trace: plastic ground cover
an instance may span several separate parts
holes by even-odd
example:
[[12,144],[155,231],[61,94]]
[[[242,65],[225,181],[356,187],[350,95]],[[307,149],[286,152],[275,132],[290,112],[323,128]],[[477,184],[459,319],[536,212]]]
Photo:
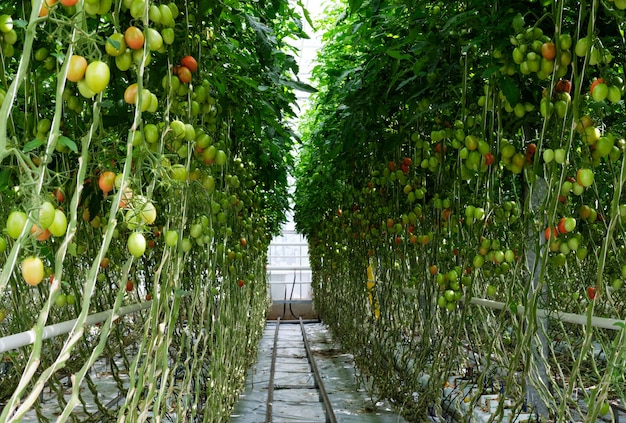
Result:
[[[374,401],[368,397],[364,390],[357,386],[352,356],[341,351],[336,343],[332,339],[325,325],[318,323],[309,323],[305,325],[309,342],[326,390],[331,400],[336,418],[340,422],[387,423],[406,422],[403,418],[391,410],[388,404]],[[274,382],[273,421],[277,423],[284,422],[326,422],[323,406],[319,399],[305,351],[299,325],[282,323],[280,327],[277,351],[276,371]],[[273,342],[275,330],[275,323],[269,321],[259,345],[258,360],[248,373],[245,389],[236,405],[230,422],[247,423],[265,422]]]

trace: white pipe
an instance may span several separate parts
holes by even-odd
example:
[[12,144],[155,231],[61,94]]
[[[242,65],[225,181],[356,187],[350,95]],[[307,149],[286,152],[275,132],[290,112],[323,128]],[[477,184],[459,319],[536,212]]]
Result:
[[[578,314],[558,312],[559,311],[550,311],[543,309],[537,309],[537,316],[540,317],[553,318],[564,322],[582,325],[587,325],[587,316]],[[618,324],[622,324],[626,325],[626,320],[620,320],[601,317],[592,316],[592,326],[607,329],[616,330],[620,330],[623,328]],[[471,298],[470,303],[494,309],[502,310],[506,307],[505,303],[479,298]],[[524,314],[525,306],[517,306],[517,314]]]
[[[19,348],[34,343],[36,339],[35,330],[31,330],[7,336],[0,339],[0,353]],[[43,334],[42,339],[48,339],[60,335],[68,333],[73,329],[76,323],[77,319],[73,319],[67,321],[47,326],[43,329]],[[116,316],[121,316],[149,308],[151,304],[151,300],[146,302],[140,303],[122,307],[116,312]],[[96,324],[107,320],[113,313],[113,309],[90,315],[86,318],[85,325],[92,326]]]

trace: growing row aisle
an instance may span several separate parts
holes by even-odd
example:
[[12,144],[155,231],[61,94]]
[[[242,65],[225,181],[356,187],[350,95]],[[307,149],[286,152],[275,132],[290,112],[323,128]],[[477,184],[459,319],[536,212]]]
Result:
[[[385,403],[373,403],[363,390],[358,388],[357,380],[359,376],[355,371],[351,355],[342,352],[331,338],[327,327],[320,323],[300,320],[281,320],[268,322],[259,347],[257,363],[249,371],[245,389],[235,407],[230,421],[234,423],[292,422],[401,423],[405,420],[391,411]],[[318,385],[322,385],[323,395]],[[318,374],[319,382],[315,379]]]
[[301,30],[302,7],[280,0],[268,2],[161,0],[36,0],[0,2],[0,327],[0,421],[126,421],[227,421],[233,402],[244,385],[247,370],[254,361],[268,306],[265,269],[268,244],[285,219],[288,174],[294,137],[288,123],[295,106],[294,88],[312,90],[297,79],[297,66],[287,41],[306,36]]
[[623,0],[370,1],[350,0],[331,9],[321,25],[325,42],[312,81],[318,91],[300,129],[303,141],[296,170],[295,227],[308,238],[313,281],[313,298],[317,312],[372,384],[372,393],[400,405],[407,421],[422,421],[427,416],[465,421],[499,421],[588,422],[624,420],[626,404],[626,189],[626,115],[622,98],[624,91],[626,4]]

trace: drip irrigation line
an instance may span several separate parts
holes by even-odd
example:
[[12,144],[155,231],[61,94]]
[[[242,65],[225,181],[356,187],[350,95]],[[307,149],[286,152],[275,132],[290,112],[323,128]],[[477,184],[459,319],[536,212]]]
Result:
[[306,331],[302,319],[300,318],[300,325],[302,332],[303,340],[306,352],[315,381],[316,385],[325,408],[326,418],[326,423],[337,423],[337,420],[333,410],[331,401],[326,391],[314,358],[306,335]]
[[265,423],[272,423],[273,406],[273,402],[274,380],[276,363],[278,336],[281,322],[279,316],[276,322],[276,326],[273,345],[272,356],[268,389],[267,405],[266,412],[266,416]]

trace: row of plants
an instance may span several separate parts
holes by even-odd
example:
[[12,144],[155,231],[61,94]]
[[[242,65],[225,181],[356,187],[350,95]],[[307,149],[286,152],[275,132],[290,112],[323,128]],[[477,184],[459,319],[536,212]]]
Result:
[[[412,421],[423,421],[428,414],[443,415],[442,394],[451,375],[462,375],[478,387],[462,401],[474,408],[483,393],[496,393],[513,401],[501,401],[493,421],[528,411],[544,421],[594,421],[611,416],[611,404],[624,404],[626,269],[624,250],[626,202],[623,196],[625,179],[624,46],[625,4],[617,1],[522,1],[390,2],[349,1],[329,10],[329,17],[320,24],[326,35],[313,76],[319,90],[301,128],[303,140],[296,170],[295,216],[297,228],[308,237],[313,271],[315,306],[347,349],[354,353],[363,380],[375,396],[390,399]],[[618,319],[609,329],[595,327],[595,317]],[[475,299],[486,299],[503,304],[498,308],[484,307]],[[571,313],[577,323],[563,322],[563,313]]]
[[[226,421],[253,359],[268,305],[265,274],[267,246],[284,220],[293,135],[287,123],[295,103],[294,88],[312,90],[297,79],[297,66],[287,40],[303,37],[300,7],[280,0],[263,3],[222,0],[185,1],[123,0],[34,0],[30,2],[4,2],[0,7],[0,227],[0,338],[34,328],[34,344],[2,353],[0,372],[0,421],[19,421],[34,408],[39,421],[86,421],[92,418],[138,421],[176,416],[176,421]],[[100,375],[91,371],[95,362],[104,360],[122,395],[113,408],[98,386]],[[73,332],[43,341],[44,326],[77,318]],[[86,326],[87,315],[112,309],[112,317],[97,326]],[[149,301],[146,311],[118,317],[121,306]],[[42,392],[55,393],[54,405],[41,403]],[[95,401],[98,413],[88,407]]]

